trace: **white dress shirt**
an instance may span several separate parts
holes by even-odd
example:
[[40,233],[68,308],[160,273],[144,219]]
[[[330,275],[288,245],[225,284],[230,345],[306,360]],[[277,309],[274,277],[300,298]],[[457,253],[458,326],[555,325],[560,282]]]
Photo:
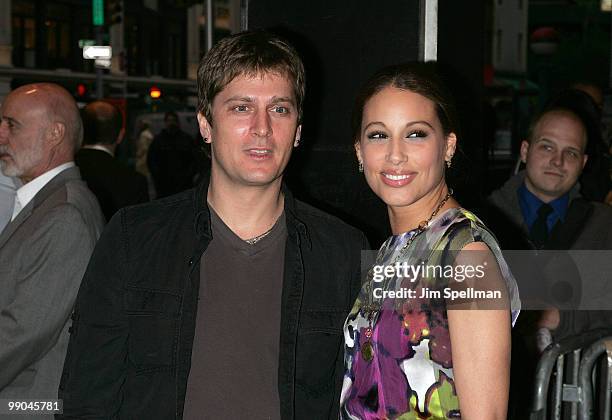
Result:
[[67,162],[48,171],[27,183],[21,187],[16,191],[15,201],[11,221],[15,219],[19,213],[34,197],[42,188],[56,176],[63,171],[67,169],[75,166],[75,162]]
[[14,179],[6,176],[0,170],[0,233],[11,219],[11,217],[14,207],[14,202],[17,186]]

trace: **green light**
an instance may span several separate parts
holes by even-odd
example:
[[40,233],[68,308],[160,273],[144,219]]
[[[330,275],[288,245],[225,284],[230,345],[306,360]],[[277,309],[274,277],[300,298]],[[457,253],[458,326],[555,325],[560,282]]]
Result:
[[91,46],[95,45],[95,40],[91,39],[79,39],[78,43],[79,47],[79,48],[83,48],[86,46]]
[[100,26],[104,25],[104,0],[92,0],[93,20],[93,25],[96,26]]

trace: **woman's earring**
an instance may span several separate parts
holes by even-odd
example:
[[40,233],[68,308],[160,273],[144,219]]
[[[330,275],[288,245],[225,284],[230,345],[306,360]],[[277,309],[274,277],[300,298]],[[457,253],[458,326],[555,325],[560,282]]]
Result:
[[364,169],[362,161],[359,161],[358,166],[358,171],[361,173],[363,173]]
[[451,168],[451,163],[453,156],[451,155],[446,162],[447,168]]

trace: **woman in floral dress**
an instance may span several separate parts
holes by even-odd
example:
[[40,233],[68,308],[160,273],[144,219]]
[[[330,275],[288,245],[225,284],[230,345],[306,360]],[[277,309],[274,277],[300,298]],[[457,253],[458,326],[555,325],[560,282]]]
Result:
[[451,165],[458,143],[454,109],[450,97],[431,64],[412,63],[388,67],[375,74],[362,89],[357,99],[353,120],[353,132],[359,167],[373,191],[386,203],[393,235],[381,247],[356,302],[345,324],[345,372],[341,400],[340,419],[505,419],[508,399],[510,352],[510,329],[517,317],[520,305],[516,285],[494,237],[474,214],[460,207],[445,181],[445,172]]

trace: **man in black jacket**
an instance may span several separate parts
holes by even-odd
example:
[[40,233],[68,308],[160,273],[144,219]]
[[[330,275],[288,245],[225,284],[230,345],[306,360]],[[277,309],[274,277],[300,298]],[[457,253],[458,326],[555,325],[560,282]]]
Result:
[[[499,240],[502,249],[558,251],[569,250],[612,250],[612,208],[600,203],[587,201],[580,195],[578,181],[587,160],[587,134],[585,126],[577,115],[569,109],[557,107],[547,110],[535,119],[531,126],[528,139],[521,143],[521,158],[527,169],[510,178],[500,189],[493,192],[489,198],[491,206],[487,223]],[[596,328],[611,326],[610,312],[595,310],[566,310],[551,309],[543,311],[524,310],[513,332],[512,366],[509,419],[527,419],[537,361],[540,353],[552,342]],[[522,261],[513,268],[523,298],[553,299],[560,307],[571,308],[592,304],[588,298],[598,294],[601,285],[582,278],[570,258],[550,259],[551,253],[534,252],[534,254],[524,253]],[[563,256],[562,251],[554,255]]]
[[[612,250],[612,208],[600,203],[587,201],[580,195],[578,181],[587,160],[587,138],[585,126],[577,115],[567,108],[556,107],[546,111],[535,120],[531,127],[528,140],[521,142],[521,157],[526,166],[526,170],[514,176],[501,188],[492,193],[489,200],[495,211],[488,222],[499,239],[503,249],[584,250]],[[605,326],[608,316],[597,316],[598,321],[604,321],[604,325],[589,317],[595,314],[584,311],[573,311],[561,312],[551,309],[539,322],[540,326],[552,331],[552,336],[557,340],[599,326]],[[579,301],[580,293],[585,294],[591,285],[587,284],[564,285]]]
[[304,82],[303,64],[293,48],[279,38],[263,32],[246,32],[221,40],[202,60],[198,73],[198,119],[202,136],[211,147],[211,177],[194,189],[147,205],[120,211],[105,230],[88,267],[75,309],[73,329],[60,390],[64,403],[64,418],[198,419],[213,418],[320,419],[337,418],[343,369],[343,323],[360,287],[360,250],[368,247],[363,234],[333,217],[293,199],[282,183],[283,172],[300,137]]
[[77,152],[75,160],[85,181],[98,200],[107,221],[121,208],[128,206],[145,202],[149,200],[147,181],[145,177],[118,160],[114,156],[117,145],[123,140],[125,131],[122,127],[122,114],[114,105],[101,101],[96,101],[87,105],[82,112],[84,131],[84,139],[82,148]]

